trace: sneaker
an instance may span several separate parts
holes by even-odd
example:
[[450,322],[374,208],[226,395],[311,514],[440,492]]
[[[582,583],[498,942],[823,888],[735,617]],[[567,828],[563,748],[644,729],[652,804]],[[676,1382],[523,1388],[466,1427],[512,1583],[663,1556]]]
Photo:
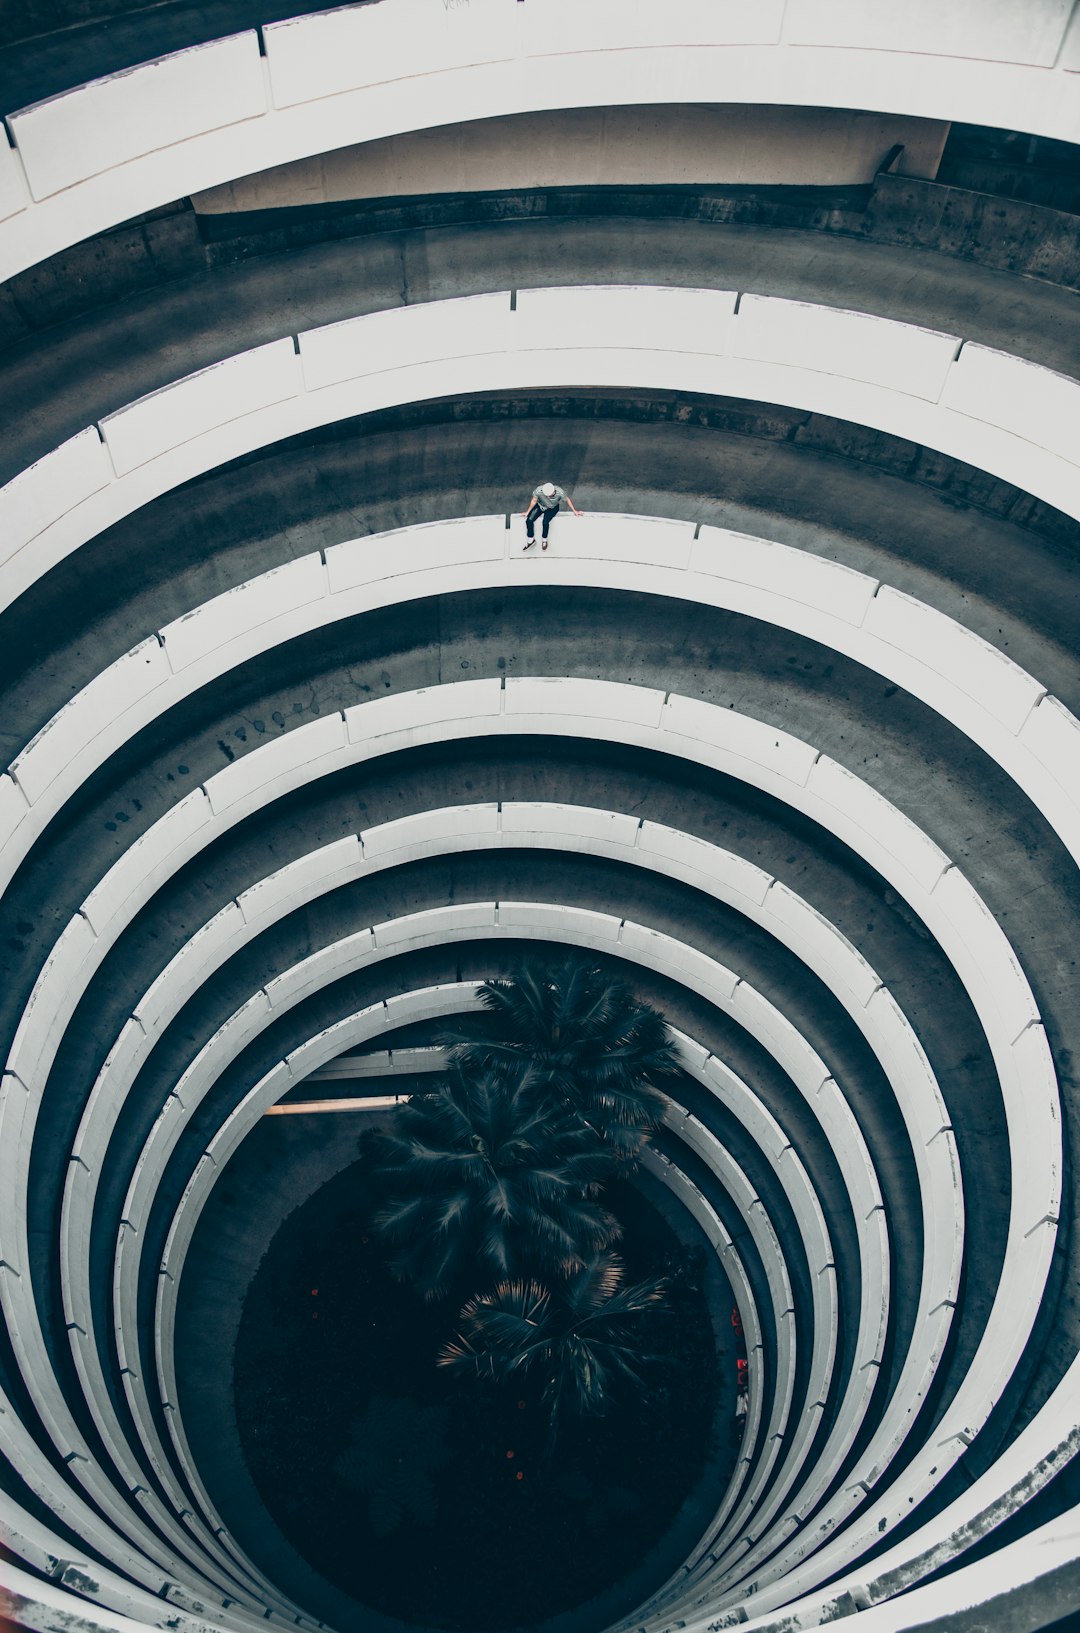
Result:
[[523,551],[527,551],[535,543],[535,539],[530,536],[527,540],[523,547]]
[[549,542],[547,538],[542,538],[542,549],[547,550]]

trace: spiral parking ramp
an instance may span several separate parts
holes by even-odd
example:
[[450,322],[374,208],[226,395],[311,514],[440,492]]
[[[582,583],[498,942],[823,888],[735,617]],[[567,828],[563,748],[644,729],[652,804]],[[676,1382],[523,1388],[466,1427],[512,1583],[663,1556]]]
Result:
[[[0,1087],[0,1611],[27,1629],[332,1627],[343,1602],[283,1544],[228,1449],[194,1359],[216,1286],[237,1291],[282,1217],[257,1131],[267,1113],[333,1077],[393,1091],[442,1060],[433,1038],[526,949],[586,948],[670,1019],[683,1074],[648,1166],[707,1237],[736,1295],[746,1339],[750,1401],[736,1469],[678,1567],[647,1583],[622,1629],[977,1626],[1052,1628],[1080,1606],[1080,1376],[1074,1169],[1080,903],[1080,332],[1080,12],[1067,0],[893,8],[838,0],[385,0],[313,14],[224,0],[91,16],[31,5],[0,58],[0,339],[8,422],[0,460],[2,1083]],[[550,474],[587,512],[556,519],[549,552],[522,552],[524,496]],[[289,1144],[293,1185],[313,1190],[348,1160],[344,1142],[312,1133]]]

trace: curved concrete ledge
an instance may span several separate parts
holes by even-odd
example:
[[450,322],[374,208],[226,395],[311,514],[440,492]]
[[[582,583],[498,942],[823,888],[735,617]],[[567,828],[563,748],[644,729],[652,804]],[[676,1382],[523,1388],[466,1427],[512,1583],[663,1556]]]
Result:
[[[223,1123],[194,1170],[169,1226],[158,1285],[154,1326],[158,1377],[165,1398],[175,1405],[167,1420],[186,1472],[191,1468],[190,1450],[183,1435],[172,1346],[177,1298],[190,1242],[211,1190],[244,1137],[279,1095],[338,1054],[411,1020],[454,1015],[478,1006],[474,983],[456,983],[402,994],[345,1017],[303,1045],[258,1082]],[[719,1141],[695,1118],[675,1107],[664,1120],[667,1127],[696,1152],[730,1195],[747,1227],[766,1277],[777,1336],[777,1374],[761,1457],[755,1461],[745,1503],[752,1487],[760,1488],[779,1461],[793,1403],[797,1323],[791,1281],[782,1245],[751,1181]],[[805,1415],[783,1455],[784,1469],[777,1478],[791,1484],[804,1457],[817,1420]],[[538,921],[539,908],[518,904],[524,923],[506,926],[510,935],[561,940],[554,917],[545,925]],[[577,926],[567,936],[572,944],[588,945]],[[816,1321],[813,1340],[815,1355],[823,1349]],[[506,905],[491,906],[492,923],[501,918]],[[410,937],[396,937],[398,947],[408,948]],[[462,931],[470,939],[477,930],[475,922]],[[834,1309],[827,1330],[835,1340]],[[693,1052],[684,1064],[693,1069]],[[580,915],[602,921],[605,915]],[[565,920],[567,909],[556,910]],[[474,917],[471,907],[462,916]]]
[[278,164],[378,137],[454,123],[466,107],[473,118],[490,118],[537,109],[670,102],[790,104],[874,110],[993,125],[1006,105],[1014,127],[1068,141],[1080,140],[1080,117],[1073,76],[1080,58],[1063,6],[1040,0],[1015,17],[969,4],[950,17],[947,31],[926,0],[916,0],[898,18],[829,0],[681,1],[631,12],[613,0],[594,0],[586,20],[570,0],[511,10],[494,0],[448,9],[441,19],[417,0],[385,0],[382,5],[339,9],[264,27],[265,66],[255,30],[214,41],[78,88],[7,116],[16,147],[4,150],[0,179],[0,275],[3,279],[74,242],[163,203]]
[[[541,565],[521,555],[519,535],[498,516],[428,524],[345,543],[269,571],[201,605],[149,636],[101,672],[39,731],[0,779],[0,878],[9,879],[59,807],[109,755],[173,704],[279,643],[364,612],[434,595],[494,586],[525,587],[539,582],[636,591],[723,608],[793,631],[843,653],[913,694],[973,740],[1011,776],[1080,859],[1080,723],[1033,677],[961,623],[863,573],[792,547],[722,529],[654,518],[589,516],[560,537]],[[393,570],[385,572],[386,551],[392,551]]]
[[[83,1198],[84,1206],[78,1210],[79,1217],[75,1219],[73,1210],[66,1211],[64,1238],[69,1256],[73,1251],[73,1244],[80,1243],[84,1240],[83,1231],[89,1231],[89,1217],[82,1218],[89,1204],[85,1194],[86,1188],[82,1177],[89,1174],[88,1162],[92,1157],[91,1146],[81,1134],[79,1144],[80,1151],[84,1153],[69,1171],[68,1197]],[[89,1342],[79,1321],[86,1322],[89,1332],[89,1298],[72,1291],[68,1281],[65,1296],[65,1303],[72,1315],[71,1338],[77,1361],[85,1381],[86,1371],[83,1362],[83,1353]],[[286,875],[295,889],[298,869],[294,868],[285,870],[285,875],[268,882],[271,895],[278,905],[278,911],[284,910],[282,890]],[[266,890],[256,886],[251,892],[247,893],[248,899],[245,904],[265,898]],[[119,1464],[123,1465],[124,1459],[115,1449],[115,1438],[105,1431],[106,1442],[114,1447],[113,1454]],[[116,1106],[115,1093],[111,1098],[110,1122]],[[132,1221],[136,1218],[126,1206],[125,1217]],[[526,820],[535,821],[538,813],[526,814]],[[146,1026],[151,1026],[151,1018],[148,1012],[144,1017]],[[305,866],[299,869],[300,874],[309,873],[310,869]],[[376,848],[377,835],[372,835],[372,848]],[[824,1262],[828,1259],[828,1253],[824,1251],[820,1256]],[[260,927],[268,921],[264,918],[257,921]],[[137,1479],[137,1473],[133,1471],[128,1478]],[[183,1090],[186,1099],[186,1090],[182,1083],[177,1090]],[[343,875],[331,873],[333,878],[340,879]],[[848,947],[849,957],[854,957],[853,951]],[[636,824],[627,820],[630,826],[636,828]],[[173,1107],[180,1102],[169,1102]],[[331,847],[332,852],[340,847]],[[412,841],[415,848],[415,836]]]
[[[272,746],[272,754],[275,760],[280,759],[280,750],[287,745],[287,739],[280,743]],[[330,726],[332,734],[335,730],[333,721],[320,723],[314,730],[319,734],[325,735],[324,727]],[[243,762],[239,765],[228,770],[230,771],[220,774],[224,777],[231,778],[234,772],[241,770],[243,765],[252,763],[249,756],[249,761]],[[515,697],[518,695],[516,689],[521,683],[517,682],[510,682],[510,689],[506,695],[509,697]],[[494,692],[493,701],[497,706],[499,699],[499,695],[497,687],[492,682],[489,689]],[[512,723],[509,717],[504,717],[504,723],[502,727],[497,729],[506,729]],[[708,713],[718,714],[722,713],[725,719],[730,719],[730,715],[722,711],[708,711]],[[365,705],[364,708],[369,709],[374,708],[379,709],[383,709],[385,705]],[[478,685],[483,688],[486,683],[465,683],[465,688]],[[19,1041],[24,1044],[29,1044],[29,1039],[25,1034]],[[938,865],[937,873],[939,874],[944,865],[944,860]],[[81,956],[88,952],[88,948],[83,948],[79,951]],[[584,683],[586,688],[597,685],[597,683]],[[210,837],[209,833],[204,833],[200,836],[205,839]],[[289,735],[295,738],[303,734],[293,733]],[[397,700],[390,699],[386,701],[394,705]],[[261,750],[257,752],[261,755],[266,754],[267,750]],[[392,743],[387,742],[385,746],[388,748],[392,747]],[[883,811],[889,808],[882,803]],[[219,823],[213,826],[220,831]],[[15,1062],[13,1056],[12,1069],[14,1069]],[[561,683],[550,683],[558,687]],[[566,683],[572,686],[580,683]],[[624,689],[616,688],[616,693]],[[908,831],[902,827],[901,833]],[[294,749],[298,746],[295,743],[292,745]],[[500,717],[496,716],[493,718],[497,721]],[[305,728],[305,731],[309,731],[313,728]],[[270,769],[268,759],[267,764],[267,769]],[[442,691],[445,692],[447,689],[443,687]],[[234,811],[234,815],[240,814]],[[191,854],[190,851],[183,854]],[[213,779],[215,782],[219,779]],[[909,856],[909,861],[912,859]]]
[[489,390],[590,386],[689,390],[781,404],[869,426],[949,455],[1030,492],[1073,517],[1080,516],[1080,466],[1068,428],[1080,413],[1080,383],[1017,357],[893,320],[775,297],[706,289],[606,286],[517,291],[465,297],[377,312],[270,342],[176,381],[85,428],[0,489],[0,521],[6,543],[0,568],[0,595],[5,605],[87,539],[162,493],[226,461],[336,420],[420,400]]
[[[1025,1000],[1019,1008],[1015,1008],[1012,1013],[1017,1029],[1017,1033],[1035,1017],[1034,1012],[1028,1008]],[[968,938],[974,948],[982,936],[981,921],[986,915],[977,915],[973,922],[974,928],[973,933]],[[883,995],[876,1006],[880,1009],[887,1001],[887,995]],[[956,888],[957,881],[953,880],[946,888],[952,890]],[[944,1116],[938,1124],[933,1133],[944,1124]],[[79,935],[83,934],[80,926]]]
[[[83,1609],[118,1613],[117,1619],[133,1618],[126,1626],[156,1627],[176,1633],[203,1633],[226,1624],[208,1619],[205,1609],[195,1614],[182,1608],[174,1599],[175,1585],[163,1580],[159,1595],[139,1586],[137,1581],[102,1566],[100,1562],[37,1521],[5,1494],[0,1506],[0,1536],[15,1558],[39,1571],[59,1600],[67,1600],[68,1613],[81,1619]],[[3,1579],[0,1583],[0,1616],[16,1608],[7,1595],[18,1568],[5,1559]],[[41,1578],[26,1578],[41,1587]]]
[[732,1287],[742,1323],[749,1375],[749,1404],[743,1431],[739,1460],[720,1507],[712,1519],[714,1531],[723,1526],[742,1490],[761,1437],[766,1374],[761,1322],[746,1269],[734,1243],[711,1205],[677,1166],[654,1148],[645,1148],[642,1165],[667,1185],[710,1240]]
[[[795,894],[718,847],[615,813],[546,805],[506,803],[498,807],[461,807],[406,818],[363,832],[362,849],[347,838],[293,863],[239,898],[250,936],[260,932],[283,913],[351,880],[420,856],[506,845],[555,846],[615,857],[678,878],[734,906],[797,952],[834,991],[863,1030],[867,996],[881,992],[880,982],[845,940]],[[855,1400],[864,1411],[875,1381],[870,1371],[881,1358],[888,1307],[888,1253],[881,1199],[866,1145],[832,1078],[775,1013],[769,1014],[740,983],[741,1018],[758,1029],[804,1094],[836,1155],[851,1201],[863,1257],[864,1295],[853,1368],[862,1373],[815,1468],[823,1490],[850,1444]],[[951,1137],[933,1140],[946,1114],[932,1074],[901,1011],[874,1004],[883,1021],[875,1048],[905,1110],[913,1143],[931,1155],[921,1163],[926,1257],[919,1335],[906,1368],[918,1396],[928,1386],[946,1335],[959,1278],[963,1226],[960,1181]],[[219,1028],[175,1085],[138,1159],[123,1207],[114,1278],[117,1350],[130,1395],[138,1393],[138,1359],[123,1336],[136,1330],[135,1292],[144,1230],[154,1186],[190,1116],[231,1058],[283,1011],[281,999],[259,991]],[[76,1143],[83,1159],[69,1172],[61,1239],[72,1279],[65,1278],[65,1305],[74,1310],[89,1309],[85,1266],[75,1250],[84,1237],[111,1118],[131,1087],[147,1046],[131,1028],[116,1042],[87,1106]],[[701,1061],[712,1092],[744,1094],[745,1090],[719,1062]],[[910,1423],[912,1404],[898,1395],[874,1439],[879,1454],[890,1423]],[[142,1036],[158,1036],[173,1013],[138,1004]],[[72,1338],[79,1351],[94,1347],[90,1331]],[[152,989],[160,1003],[168,990],[164,972]],[[808,1511],[814,1492],[804,1490],[802,1504]],[[186,955],[181,952],[170,967],[183,967]],[[940,1226],[947,1216],[952,1231],[943,1236]]]
[[[271,1069],[234,1109],[198,1162],[176,1211],[163,1258],[155,1327],[159,1375],[173,1388],[169,1356],[177,1284],[198,1213],[217,1178],[248,1130],[267,1107],[336,1054],[415,1018],[408,1002],[391,1000],[363,1011],[363,1031],[356,1033],[357,1017],[349,1017],[322,1032]],[[322,981],[350,967],[355,960],[413,948],[427,940],[487,939],[505,933],[513,937],[536,936],[594,947],[600,944],[609,952],[654,963],[655,951],[636,947],[617,919],[563,907],[540,908],[533,903],[466,904],[407,917],[395,926],[376,926],[374,939],[354,937],[305,961],[306,965],[323,963]],[[905,1472],[889,1492],[889,1500],[904,1504],[907,1476]],[[295,989],[303,965],[279,978]],[[752,1190],[740,1197],[744,1212],[752,1209],[756,1194]],[[749,1507],[754,1492],[748,1490],[740,1507],[740,1519]],[[812,1435],[817,1421],[811,1418],[803,1427]],[[302,980],[300,992],[311,990],[309,978]],[[394,937],[388,948],[383,939],[393,929]],[[960,1391],[962,1395],[971,1382],[971,1373]]]
[[[131,661],[124,666],[124,672],[109,677],[109,687],[120,686],[123,693],[124,683],[131,684],[131,673],[139,673],[142,667],[154,671],[155,662],[158,666],[163,661],[154,657],[154,652],[167,652],[167,648],[154,643],[154,650],[148,646],[131,654]],[[1017,985],[1014,980],[1010,990],[1015,996],[1012,1000],[1008,1020],[1017,1022],[1015,1036],[1020,1035],[1024,1026],[1038,1026],[1038,1014],[1023,996],[1023,986]],[[41,758],[41,745],[48,742],[42,735],[16,766],[16,776],[20,776],[21,781],[15,791],[26,793],[26,787],[34,790],[34,765],[31,753],[38,754],[38,765],[47,770],[47,761]],[[979,946],[989,914],[981,914],[976,910],[967,933],[969,944],[969,962],[975,969],[979,960],[973,958],[975,947]],[[1041,696],[1037,689],[1023,697],[1018,696],[1010,702],[1006,698],[1005,707],[1014,707],[1024,712],[1020,727],[1021,731],[1030,717],[1037,717],[1039,710],[1035,707]],[[68,958],[88,953],[88,941],[87,932],[82,926],[72,929],[67,946],[64,951]],[[958,874],[947,883],[943,883],[943,901],[945,893],[957,893],[957,908],[962,911],[967,911],[967,897]],[[49,748],[52,754],[61,753],[64,748],[64,737],[61,732],[59,738],[54,737]],[[95,693],[95,704],[97,708],[108,700],[108,687],[101,687]],[[70,730],[78,731],[78,710],[74,710],[67,724]],[[45,781],[38,785],[39,792],[56,792],[52,787],[52,782]],[[425,322],[430,324],[431,316],[430,309],[414,309],[425,314]],[[1055,715],[1051,713],[1043,719],[1060,719],[1060,715]],[[285,587],[296,595],[296,585],[289,585]],[[626,322],[626,309],[623,314],[619,314],[619,321]],[[173,657],[179,651],[173,639]],[[423,341],[422,350],[425,354],[429,344]],[[142,457],[137,450],[128,457]],[[193,671],[188,678],[194,684],[194,664]],[[582,318],[582,312],[578,311],[578,323]],[[367,318],[358,322],[368,323],[372,321]],[[683,312],[683,317],[688,318],[688,312]],[[673,292],[661,292],[670,296]],[[874,602],[881,598],[874,596]],[[866,618],[866,608],[862,614]],[[96,745],[99,751],[102,745]],[[595,340],[596,334],[590,336]],[[1022,670],[1015,674],[1023,674]]]
[[[831,1450],[835,1456],[846,1450],[867,1407],[873,1382],[864,1371],[880,1359],[887,1309],[888,1251],[878,1202],[867,1217],[859,1200],[874,1172],[853,1118],[845,1107],[838,1150],[817,1097],[832,1084],[818,1058],[769,1005],[754,996],[742,982],[742,1023],[756,1033],[763,1047],[775,1053],[778,1033],[784,1045],[784,1065],[821,1121],[852,1196],[864,1264],[858,1340],[849,1384]],[[250,1001],[220,1028],[178,1083],[140,1155],[122,1214],[127,1225],[118,1242],[114,1297],[117,1342],[135,1416],[140,1423],[148,1420],[137,1355],[124,1347],[123,1333],[134,1331],[136,1289],[152,1187],[163,1170],[186,1122],[231,1057],[282,1012],[284,1004]],[[822,1283],[814,1298],[815,1336],[809,1386],[817,1404],[824,1405],[829,1367],[828,1347],[837,1334],[834,1278],[820,1275],[833,1260],[822,1213],[801,1163],[779,1126],[732,1072],[685,1038],[681,1045],[684,1065],[741,1121],[775,1166],[806,1244],[811,1273]],[[611,920],[623,950],[655,967],[659,964],[726,1009],[727,974],[687,948],[676,954],[666,938]],[[326,981],[386,954],[381,942],[394,928],[380,926],[375,945],[366,933],[320,955]],[[99,1078],[101,1104],[116,1107],[132,1082],[135,1066],[127,1062],[119,1083]],[[92,1196],[65,1220],[65,1240],[69,1245],[81,1241]],[[79,1278],[86,1276],[73,1251],[67,1253],[76,1285],[66,1296],[76,1308],[88,1307],[88,1291]],[[282,904],[284,910],[307,902],[316,885],[308,876],[298,894]],[[951,1204],[955,1218],[961,1216],[959,1197]],[[388,952],[404,950],[395,936]],[[331,875],[329,888],[341,882],[343,874]],[[433,915],[424,913],[419,919],[429,925]],[[590,923],[600,927],[601,918],[593,914]]]

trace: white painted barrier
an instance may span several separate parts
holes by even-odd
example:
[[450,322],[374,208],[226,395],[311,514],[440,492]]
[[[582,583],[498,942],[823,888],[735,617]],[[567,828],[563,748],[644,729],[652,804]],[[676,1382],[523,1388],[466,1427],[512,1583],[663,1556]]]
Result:
[[1047,0],[1021,9],[958,7],[943,14],[934,0],[913,0],[900,11],[883,12],[860,5],[859,0],[789,0],[784,17],[784,37],[793,44],[830,46],[847,50],[862,48],[893,52],[913,51],[938,56],[978,57],[1000,62],[1019,62],[1050,68],[1056,60],[1068,18],[1067,7]]
[[955,337],[901,322],[785,299],[748,294],[743,296],[729,349],[732,355],[771,365],[845,377],[937,403],[959,343]]
[[[1007,105],[1014,128],[1069,141],[1080,139],[1080,118],[1070,70],[1077,68],[1064,0],[1031,0],[1023,25],[1004,25],[1000,7],[958,6],[947,30],[920,20],[901,27],[886,13],[827,0],[802,0],[785,8],[779,0],[675,0],[659,9],[592,0],[586,16],[566,0],[509,9],[493,0],[442,9],[424,0],[385,0],[381,5],[338,10],[265,26],[266,78],[253,31],[207,44],[76,89],[7,117],[19,151],[0,174],[0,280],[86,236],[174,199],[277,164],[366,140],[456,122],[465,107],[473,120],[554,107],[617,106],[664,101],[861,108],[993,126]],[[666,72],[658,82],[655,63],[660,51]]]
[[[50,1530],[5,1492],[0,1500],[0,1542],[9,1552],[0,1586],[0,1616],[6,1609],[4,1590],[12,1581],[9,1570],[16,1559],[55,1584],[83,1594],[93,1592],[107,1607],[151,1626],[162,1626],[166,1612],[163,1601],[138,1584],[102,1567],[75,1543]],[[186,1633],[196,1633],[198,1623],[171,1604],[168,1613]],[[14,1626],[16,1621],[5,1618],[5,1625]]]
[[[104,670],[52,718],[8,767],[32,809],[37,803],[53,803],[71,787],[71,767],[105,758],[117,739],[117,725],[128,709],[147,703],[153,693],[170,677],[169,665],[164,650],[152,635]],[[54,783],[60,784],[50,802],[49,798]]]
[[[573,683],[573,686],[575,686],[575,696],[580,696],[580,687],[583,684],[588,687],[588,683]],[[515,728],[520,728],[520,722],[515,722]],[[377,709],[378,705],[369,705],[369,707],[373,707],[373,709]],[[724,719],[727,719],[727,715],[724,715]],[[510,687],[511,686],[516,683],[510,683]],[[561,728],[565,731],[565,726]],[[273,745],[275,749],[277,745]],[[229,768],[231,772],[233,768]]]
[[751,1181],[722,1145],[694,1116],[673,1108],[664,1121],[699,1156],[732,1196],[766,1274],[776,1330],[776,1372],[772,1384],[770,1408],[763,1436],[762,1447],[733,1512],[722,1522],[728,1530],[737,1525],[736,1514],[746,1514],[778,1465],[794,1402],[794,1381],[799,1337],[790,1278],[780,1241]]
[[[338,943],[327,966],[327,977],[338,977],[364,962],[443,937],[505,929],[513,935],[536,933],[560,939],[567,936],[586,945],[609,940],[613,948],[655,967],[655,947],[643,939],[636,926],[621,927],[618,919],[546,906],[504,903],[439,909],[374,928],[372,934],[346,955]],[[114,1276],[118,1335],[133,1331],[142,1232],[156,1181],[185,1122],[235,1050],[243,1046],[271,1017],[268,1004],[261,993],[226,1024],[180,1081],[145,1146],[122,1212],[130,1228],[121,1233]],[[811,1386],[817,1398],[827,1390],[836,1336],[835,1283],[826,1277],[815,1282],[815,1312]],[[832,1260],[823,1218],[807,1186],[806,1176],[794,1162],[795,1178],[785,1183],[797,1222],[818,1244],[808,1249],[816,1273]],[[127,1345],[120,1352],[136,1422],[148,1426],[148,1441],[154,1433]],[[747,1119],[748,1092],[730,1074],[726,1075],[727,1100],[739,1096],[743,1119],[760,1139],[765,1113],[757,1111]],[[690,974],[700,989],[717,1000],[716,966],[699,956]],[[112,1109],[134,1075],[130,1067],[117,1084],[115,1072],[103,1074],[98,1086]],[[304,1070],[304,1049],[289,1057],[292,1076]],[[788,1458],[788,1483],[796,1475],[800,1458]],[[311,880],[307,862],[302,875],[294,864],[293,878]],[[776,1154],[786,1147],[772,1124]],[[89,1286],[84,1287],[79,1301],[89,1303]],[[154,1446],[148,1445],[156,1467],[161,1465]],[[715,1085],[715,1067],[704,1079]],[[72,1223],[73,1232],[86,1226],[80,1221]],[[68,1203],[78,1194],[69,1186]],[[321,1052],[321,1039],[311,1046]],[[296,902],[281,903],[283,911]],[[152,1029],[160,1030],[164,1017]]]
[[99,425],[116,472],[119,478],[216,428],[299,394],[301,387],[299,366],[290,336],[233,356],[196,372],[103,418]]
[[[107,1520],[72,1487],[57,1479],[55,1470],[22,1424],[9,1399],[0,1393],[0,1445],[27,1487],[42,1503],[57,1523],[68,1528],[90,1548],[107,1553],[132,1584],[140,1584],[152,1594],[164,1596],[168,1590],[177,1588],[171,1572],[161,1570],[125,1537],[112,1530]],[[3,1495],[2,1512],[10,1515],[10,1497]],[[65,1550],[61,1545],[56,1550],[57,1557],[63,1558]]]
[[[735,314],[733,293],[640,285],[521,290],[511,311],[509,292],[454,298],[380,311],[276,340],[173,382],[105,417],[100,428],[108,448],[95,450],[91,427],[0,490],[0,519],[5,520],[0,596],[6,603],[95,533],[181,482],[276,440],[346,417],[428,397],[507,388],[588,385],[704,391],[776,403],[836,416],[932,447],[994,474],[1074,516],[1080,515],[1080,461],[1074,441],[1061,429],[1040,444],[1030,436],[1030,416],[1014,407],[1016,370],[1023,370],[1023,403],[1035,401],[1047,425],[1070,425],[1080,409],[1080,383],[1004,353],[986,352],[976,390],[957,383],[972,348],[953,337],[862,313],[746,293]],[[46,476],[55,461],[63,478],[52,497]]]
[[[763,1502],[754,1510],[753,1529],[763,1529],[789,1496],[803,1468],[824,1413],[835,1356],[839,1315],[835,1265],[829,1233],[817,1196],[789,1139],[775,1119],[763,1119],[753,1108],[754,1097],[737,1075],[713,1055],[702,1063],[702,1072],[714,1094],[754,1133],[757,1143],[769,1156],[794,1213],[805,1250],[812,1291],[813,1324],[812,1351],[804,1408],[780,1470]],[[840,1410],[846,1446],[849,1450],[857,1424],[857,1405],[864,1409],[869,1400],[860,1399],[862,1379],[853,1398],[850,1378]],[[715,1529],[712,1534],[709,1551],[718,1552],[724,1545],[725,1529]],[[820,1469],[811,1473],[811,1484],[820,1484]],[[738,1522],[732,1517],[730,1529],[734,1531]]]
[[325,552],[330,594],[335,597],[367,586],[381,586],[389,579],[423,574],[426,595],[429,579],[450,564],[488,564],[502,561],[508,551],[504,516],[483,516],[420,524],[393,532],[393,539],[405,548],[393,548],[387,553],[377,547],[378,535],[359,538],[328,547]]
[[[559,937],[569,923],[571,936],[589,946],[598,940],[598,915],[564,912],[502,904],[498,910],[480,907],[413,914],[399,925],[377,928],[371,942],[365,942],[359,956],[370,956],[377,943],[384,951],[412,947],[419,940],[444,933],[459,920],[464,928],[482,929],[495,926],[497,918],[501,929],[503,912],[514,916],[507,927],[512,934],[538,930]],[[828,1370],[824,1358],[835,1341],[835,1302],[816,1309],[814,1356],[817,1368],[812,1368],[811,1386],[822,1392]],[[784,1490],[790,1486],[809,1444],[809,1433],[803,1430],[785,1459]],[[288,1058],[291,1079],[302,1069],[308,1051],[304,1050]],[[814,1290],[835,1301],[835,1283],[827,1274]],[[337,976],[349,968],[338,949],[330,967]],[[651,948],[644,944],[638,955],[651,964]],[[624,938],[622,944],[629,952],[640,938]],[[845,1426],[849,1439],[859,1425],[850,1421]],[[321,1037],[310,1046],[321,1055],[323,1044]],[[819,1250],[818,1259],[822,1259],[828,1248]],[[812,1415],[806,1419],[807,1427],[815,1422]],[[796,1218],[806,1218],[796,1206]],[[132,1217],[129,1207],[125,1206],[125,1217]],[[618,921],[612,921],[612,937]],[[137,1260],[132,1274],[137,1277]],[[154,1167],[160,1172],[160,1160]]]
[[218,126],[260,116],[266,108],[257,34],[253,31],[174,53],[127,72],[86,83],[75,90],[37,104],[11,116],[10,124],[34,200],[40,200],[158,149],[171,148]]
[[[177,1294],[186,1255],[199,1215],[223,1167],[248,1130],[274,1100],[336,1054],[408,1019],[454,1013],[469,1002],[459,984],[396,997],[346,1018],[312,1039],[299,1056],[293,1055],[266,1074],[229,1117],[192,1176],[172,1220],[163,1259],[155,1322],[158,1369],[166,1400],[176,1398],[172,1348]],[[736,1200],[764,1269],[777,1325],[791,1328],[790,1337],[777,1333],[778,1372],[770,1416],[771,1442],[765,1459],[772,1466],[791,1406],[795,1356],[794,1317],[789,1279],[782,1250],[765,1212],[753,1205],[757,1193],[723,1147],[696,1120],[679,1113],[673,1126],[701,1155]],[[168,1415],[182,1463],[191,1464],[178,1411]]]
[[982,709],[992,714],[1010,734],[1019,735],[1031,710],[1044,698],[1047,689],[1003,653],[969,630],[961,641],[956,640],[954,620],[912,597],[883,585],[868,607],[863,628],[907,657],[922,652],[929,655],[936,674]]
[[643,1155],[643,1167],[663,1181],[676,1196],[709,1238],[732,1285],[743,1331],[743,1343],[748,1370],[748,1407],[737,1466],[709,1528],[715,1531],[721,1527],[741,1491],[759,1444],[766,1387],[763,1338],[759,1315],[745,1267],[730,1236],[712,1207],[676,1165],[652,1147],[647,1147]]

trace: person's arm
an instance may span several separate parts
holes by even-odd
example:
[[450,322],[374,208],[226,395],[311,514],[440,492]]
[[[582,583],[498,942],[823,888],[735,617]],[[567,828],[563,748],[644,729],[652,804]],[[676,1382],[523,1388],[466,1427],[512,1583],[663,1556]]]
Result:
[[520,513],[521,516],[526,517],[535,502],[535,492],[529,499],[525,510]]
[[567,493],[566,497],[567,503],[572,512],[576,516],[580,516],[584,514],[574,503],[571,497]]

